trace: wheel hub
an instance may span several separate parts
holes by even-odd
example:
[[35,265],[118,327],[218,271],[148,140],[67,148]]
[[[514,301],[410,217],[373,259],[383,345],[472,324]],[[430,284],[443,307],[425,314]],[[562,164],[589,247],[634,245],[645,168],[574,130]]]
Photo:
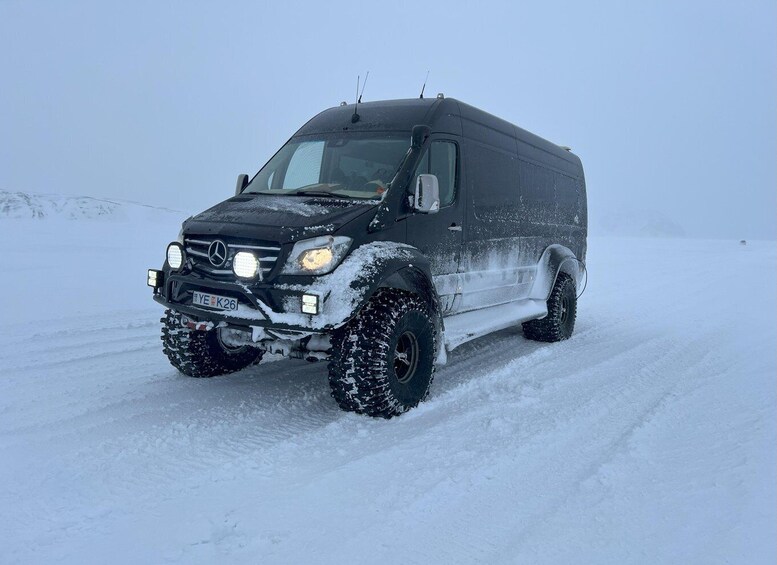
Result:
[[395,347],[394,356],[394,370],[396,378],[400,383],[404,384],[410,381],[413,377],[417,369],[419,358],[419,346],[416,336],[411,332],[405,332],[399,338]]
[[560,319],[562,323],[566,322],[568,315],[569,305],[569,301],[567,298],[563,298],[561,302],[560,313]]

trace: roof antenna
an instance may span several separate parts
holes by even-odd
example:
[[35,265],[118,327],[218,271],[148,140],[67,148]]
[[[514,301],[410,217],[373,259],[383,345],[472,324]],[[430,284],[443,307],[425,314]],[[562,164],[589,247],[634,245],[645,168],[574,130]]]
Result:
[[365,77],[365,81],[362,85],[361,92],[358,96],[357,103],[361,103],[362,99],[362,97],[369,75],[369,71],[367,71],[367,73]]
[[358,113],[358,107],[360,96],[359,97],[360,80],[360,76],[357,75],[356,101],[355,105],[354,112],[351,118],[351,123],[355,123],[359,121],[360,117]]
[[429,72],[429,70],[428,69],[422,88],[419,98],[422,99],[424,98],[423,94],[424,94],[425,87],[428,80]]

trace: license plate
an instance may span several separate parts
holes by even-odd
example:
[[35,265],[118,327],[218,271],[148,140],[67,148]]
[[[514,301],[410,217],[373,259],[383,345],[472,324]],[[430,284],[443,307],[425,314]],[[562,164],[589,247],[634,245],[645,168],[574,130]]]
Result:
[[195,291],[193,293],[192,305],[201,306],[221,310],[234,311],[238,309],[238,299]]

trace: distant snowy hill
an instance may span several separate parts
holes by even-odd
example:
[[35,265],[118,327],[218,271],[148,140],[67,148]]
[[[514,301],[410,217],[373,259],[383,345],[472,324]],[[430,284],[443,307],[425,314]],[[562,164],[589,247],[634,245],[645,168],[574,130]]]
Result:
[[0,191],[0,221],[11,219],[96,220],[119,221],[161,221],[175,219],[187,215],[183,212],[165,208],[151,206],[129,201],[100,199],[84,196],[71,196],[4,191]]
[[654,210],[628,210],[606,215],[597,222],[602,235],[617,236],[660,237],[682,237],[686,235],[683,227],[662,213]]

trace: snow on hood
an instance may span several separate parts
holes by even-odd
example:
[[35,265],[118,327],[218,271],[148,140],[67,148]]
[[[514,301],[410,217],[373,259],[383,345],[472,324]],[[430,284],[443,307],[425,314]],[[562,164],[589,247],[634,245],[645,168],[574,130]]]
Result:
[[225,201],[191,218],[188,231],[210,233],[213,229],[205,229],[208,224],[230,225],[237,224],[259,227],[281,229],[297,234],[314,235],[318,233],[329,233],[365,213],[375,208],[379,202],[375,200],[349,200],[329,198],[294,196],[256,195],[241,195]]

